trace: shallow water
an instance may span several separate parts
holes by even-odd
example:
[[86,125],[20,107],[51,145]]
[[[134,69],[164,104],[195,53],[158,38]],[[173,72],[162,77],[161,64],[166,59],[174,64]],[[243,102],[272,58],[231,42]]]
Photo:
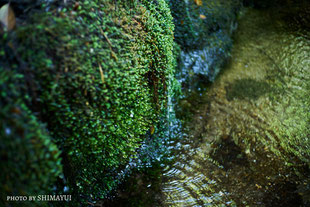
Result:
[[310,6],[297,4],[261,10],[244,9],[239,20],[238,28],[234,36],[234,46],[231,53],[231,59],[211,86],[203,86],[192,93],[185,99],[181,100],[178,106],[178,117],[186,120],[179,138],[170,142],[167,147],[173,151],[169,156],[166,163],[158,164],[152,168],[136,174],[128,181],[118,193],[119,197],[115,199],[111,206],[267,206],[309,206],[309,167],[304,163],[309,163],[310,154],[309,133],[308,125],[310,118],[309,106],[310,72]]

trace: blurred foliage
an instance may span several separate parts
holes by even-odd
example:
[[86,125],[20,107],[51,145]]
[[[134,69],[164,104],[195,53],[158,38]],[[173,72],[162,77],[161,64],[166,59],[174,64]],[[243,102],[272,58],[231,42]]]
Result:
[[[92,200],[100,199],[117,184],[116,176],[135,155],[145,136],[152,128],[156,128],[167,105],[168,84],[174,82],[173,32],[174,28],[168,6],[163,0],[122,2],[115,5],[112,0],[102,0],[73,2],[64,6],[56,8],[49,4],[42,4],[42,11],[35,12],[27,18],[27,22],[17,28],[14,32],[10,33],[6,42],[11,52],[1,50],[1,59],[10,66],[14,65],[18,75],[25,74],[25,93],[30,96],[27,102],[29,120],[36,120],[33,115],[47,126],[49,136],[43,133],[35,135],[40,139],[46,139],[50,136],[62,152],[62,162],[65,179],[57,184],[60,192],[66,185],[74,195],[82,195],[83,199]],[[12,153],[20,153],[15,149],[5,151]],[[27,130],[36,130],[31,124]],[[6,103],[5,107],[11,107],[13,103]],[[25,100],[21,95],[16,95],[18,99]],[[54,145],[44,142],[48,146],[55,147]],[[6,113],[5,109],[1,108],[1,113]],[[21,169],[21,173],[27,175],[25,171]],[[53,167],[51,172],[58,171]],[[10,97],[6,93],[3,97]],[[17,164],[24,165],[24,161]],[[42,185],[32,184],[37,187]]]
[[[53,187],[57,177],[61,175],[62,168],[59,156],[60,152],[51,139],[44,125],[42,125],[25,104],[25,100],[28,100],[27,96],[23,95],[25,84],[23,75],[15,73],[13,70],[17,70],[17,66],[11,65],[12,70],[7,67],[0,66],[0,130],[0,155],[1,159],[0,166],[1,170],[0,201],[0,206],[5,206],[5,201],[7,196],[18,195],[34,195],[50,193],[50,188]],[[16,202],[16,206],[21,206],[21,203]],[[28,206],[24,201],[22,206]],[[35,206],[32,202],[29,206]],[[41,203],[42,207],[46,203]],[[3,43],[3,37],[0,42]]]

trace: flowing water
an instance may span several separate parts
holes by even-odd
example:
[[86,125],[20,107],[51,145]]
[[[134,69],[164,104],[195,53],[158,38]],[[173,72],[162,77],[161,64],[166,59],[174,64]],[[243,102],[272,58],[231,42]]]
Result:
[[119,191],[119,196],[111,206],[259,206],[309,206],[309,172],[308,167],[305,163],[309,162],[310,149],[308,138],[310,133],[308,128],[310,117],[309,107],[310,71],[310,4],[292,5],[259,10],[255,9],[243,9],[238,22],[238,28],[234,35],[234,44],[231,54],[231,59],[222,70],[215,82],[206,86],[202,84],[185,99],[181,100],[178,107],[178,116],[186,120],[179,138],[170,141],[167,146],[172,152],[168,158],[168,162],[164,164],[159,164],[142,173],[138,173],[124,185],[124,189]]

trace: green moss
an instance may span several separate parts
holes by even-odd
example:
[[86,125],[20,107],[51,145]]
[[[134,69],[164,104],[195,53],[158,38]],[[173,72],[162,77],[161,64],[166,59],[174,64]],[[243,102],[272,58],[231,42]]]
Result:
[[150,128],[157,125],[162,113],[166,107],[167,101],[168,85],[173,81],[174,59],[172,51],[173,41],[173,25],[169,9],[163,0],[134,2],[134,7],[125,3],[121,4],[115,9],[114,1],[102,0],[80,2],[78,7],[70,5],[57,12],[53,11],[33,14],[25,25],[17,28],[14,35],[10,37],[14,43],[17,68],[21,69],[25,63],[31,79],[31,85],[26,88],[30,91],[31,101],[29,106],[41,121],[46,123],[50,134],[62,151],[62,155],[65,178],[67,182],[58,186],[69,185],[71,191],[76,195],[85,195],[89,200],[103,198],[118,182],[116,178],[118,173],[128,163],[129,159],[136,155],[136,151]]
[[[7,206],[6,203],[7,196],[23,196],[45,194],[50,193],[56,179],[61,173],[61,167],[59,155],[60,153],[57,147],[53,142],[46,129],[31,112],[25,104],[26,97],[22,95],[23,93],[23,75],[12,72],[18,68],[12,67],[13,71],[5,67],[0,67],[0,131],[0,155],[1,159],[0,166],[1,170],[0,201],[0,206]],[[24,202],[22,204],[18,202],[10,202],[10,206],[36,206],[36,204]],[[39,205],[44,206],[47,204],[43,202]]]

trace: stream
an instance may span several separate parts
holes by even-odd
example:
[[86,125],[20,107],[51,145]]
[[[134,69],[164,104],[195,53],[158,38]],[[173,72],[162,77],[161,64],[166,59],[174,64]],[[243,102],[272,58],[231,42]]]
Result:
[[179,101],[176,112],[179,119],[183,120],[183,124],[177,127],[179,137],[171,139],[167,145],[171,152],[164,163],[155,163],[153,167],[134,173],[118,192],[118,196],[106,206],[158,206],[162,207],[177,206],[304,206],[310,205],[309,180],[309,167],[304,163],[308,162],[310,151],[307,144],[309,118],[310,60],[310,9],[309,3],[290,7],[286,6],[264,9],[258,9],[246,8],[242,9],[238,22],[238,29],[234,32],[231,57],[213,83],[206,83],[202,77],[198,87],[185,98]]

